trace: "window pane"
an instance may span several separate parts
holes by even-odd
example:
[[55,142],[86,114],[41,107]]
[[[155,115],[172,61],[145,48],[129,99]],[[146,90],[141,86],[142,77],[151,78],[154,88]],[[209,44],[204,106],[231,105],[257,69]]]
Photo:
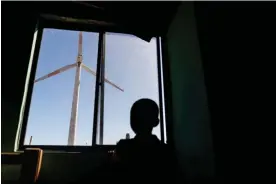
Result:
[[[106,37],[105,72],[106,78],[111,81],[124,90],[124,93],[105,82],[105,94],[104,117],[104,144],[116,144],[120,139],[124,139],[129,132],[131,138],[133,138],[134,134],[130,127],[130,109],[134,102],[142,98],[149,98],[153,100],[159,105],[158,79],[157,74],[157,62],[156,39],[153,39],[149,42],[144,41],[134,36],[129,35],[108,33]],[[160,124],[158,127],[154,128],[153,133],[160,138]]]
[[[67,145],[68,138],[74,87],[76,71],[76,67],[73,68],[35,83],[34,85],[29,114],[27,125],[27,130],[25,138],[25,145],[29,144],[30,137],[32,136],[32,145]],[[53,29],[44,29],[41,45],[37,69],[35,78],[37,79],[67,65],[76,63],[78,54],[79,32],[77,31],[72,31]],[[80,88],[79,99],[75,145],[91,145],[93,117],[94,103],[95,80],[95,76],[82,69],[81,68]],[[93,33],[83,32],[83,63],[95,71],[97,58],[98,33]]]

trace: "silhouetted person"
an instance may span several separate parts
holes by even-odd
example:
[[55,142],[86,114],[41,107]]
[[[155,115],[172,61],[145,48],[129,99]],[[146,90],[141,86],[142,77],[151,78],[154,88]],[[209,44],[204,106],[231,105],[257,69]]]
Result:
[[130,139],[130,134],[128,132],[126,135],[126,139]]
[[97,175],[98,179],[103,183],[118,183],[122,184],[124,183],[128,184],[132,182],[139,183],[145,183],[149,182],[156,183],[175,183],[176,178],[174,174],[176,170],[175,163],[170,151],[168,151],[167,146],[163,143],[154,135],[152,133],[153,128],[159,125],[159,109],[157,104],[153,101],[149,99],[140,99],[134,103],[130,111],[130,124],[132,129],[136,135],[131,139],[122,139],[116,144],[115,155],[109,157],[111,161],[99,168]]
[[[149,99],[140,99],[134,103],[130,111],[130,124],[133,131],[136,135],[133,139],[124,140],[120,140],[117,145],[116,148],[116,152],[118,157],[123,160],[126,159],[125,156],[133,156],[128,154],[130,153],[133,154],[137,154],[136,151],[140,151],[139,152],[143,151],[147,152],[147,150],[140,150],[145,148],[146,147],[158,146],[161,144],[160,140],[154,135],[152,133],[153,128],[157,126],[158,126],[159,122],[159,109],[157,104],[153,101]],[[124,155],[125,152],[128,155]]]
[[120,140],[116,146],[115,152],[119,167],[118,166],[117,171],[120,171],[126,175],[128,175],[135,179],[133,180],[141,180],[141,183],[152,179],[156,182],[159,178],[161,173],[166,173],[165,170],[167,170],[169,166],[167,164],[168,157],[166,153],[165,145],[156,136],[151,133],[154,127],[158,126],[159,122],[159,109],[157,104],[153,101],[149,99],[140,99],[134,103],[131,109],[130,114],[130,124],[132,129],[136,135],[133,139]]

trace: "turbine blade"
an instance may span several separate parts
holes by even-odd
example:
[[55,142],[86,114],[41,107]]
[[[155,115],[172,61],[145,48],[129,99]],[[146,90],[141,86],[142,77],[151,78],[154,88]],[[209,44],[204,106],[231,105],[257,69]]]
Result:
[[[96,72],[95,72],[91,69],[85,65],[83,64],[82,63],[82,67],[88,72],[95,76],[96,76]],[[106,78],[105,77],[105,82],[106,82],[116,88],[123,92],[124,92],[124,90],[110,81]]]
[[91,69],[85,65],[83,64],[82,63],[82,67],[88,72],[95,76],[96,76],[96,72],[95,72]]
[[56,70],[46,75],[39,78],[34,81],[35,83],[46,79],[50,77],[54,76],[68,70],[69,69],[73,68],[73,67],[77,66],[77,63],[72,64],[68,65],[67,65]]

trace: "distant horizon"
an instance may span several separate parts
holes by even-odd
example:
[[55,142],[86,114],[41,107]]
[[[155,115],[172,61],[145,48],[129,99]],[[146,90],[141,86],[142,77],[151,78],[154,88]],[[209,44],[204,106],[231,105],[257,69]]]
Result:
[[[110,145],[115,144],[121,139],[125,139],[127,133],[133,138],[134,134],[130,127],[129,117],[130,109],[133,103],[141,98],[149,98],[159,104],[159,99],[157,71],[156,41],[154,37],[150,42],[146,42],[134,36],[119,34],[107,33],[106,37],[105,74],[107,79],[124,89],[124,92],[120,91],[109,84],[105,82],[104,127],[104,144]],[[34,84],[33,92],[29,114],[26,134],[24,144],[28,146],[30,137],[33,136],[32,145],[67,145],[72,102],[73,98],[73,89],[76,70],[77,69],[73,68],[69,70]],[[36,73],[36,79],[66,65],[76,63],[78,48],[78,35],[79,31],[73,31],[53,29],[44,29],[43,35]],[[81,74],[79,104],[76,141],[76,146],[84,146],[92,144],[92,131],[94,111],[95,76],[94,76],[82,69]],[[83,63],[96,72],[98,37],[98,33],[87,32],[83,32]],[[152,132],[160,138],[160,124]]]

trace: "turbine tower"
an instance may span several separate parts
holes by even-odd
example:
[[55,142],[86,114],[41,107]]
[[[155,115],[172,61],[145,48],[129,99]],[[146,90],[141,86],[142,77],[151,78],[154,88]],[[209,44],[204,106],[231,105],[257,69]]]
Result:
[[[74,88],[72,105],[70,122],[68,140],[68,145],[75,145],[76,131],[77,122],[78,108],[79,97],[80,85],[80,80],[81,70],[82,68],[91,74],[95,76],[96,76],[96,72],[95,72],[91,69],[85,65],[83,64],[82,49],[82,32],[79,32],[79,33],[78,54],[76,63],[70,64],[60,68],[46,75],[39,78],[34,81],[35,83],[46,79],[66,71],[72,68],[76,67],[76,71]],[[121,91],[125,91],[107,79],[105,77],[105,82],[118,89]]]

